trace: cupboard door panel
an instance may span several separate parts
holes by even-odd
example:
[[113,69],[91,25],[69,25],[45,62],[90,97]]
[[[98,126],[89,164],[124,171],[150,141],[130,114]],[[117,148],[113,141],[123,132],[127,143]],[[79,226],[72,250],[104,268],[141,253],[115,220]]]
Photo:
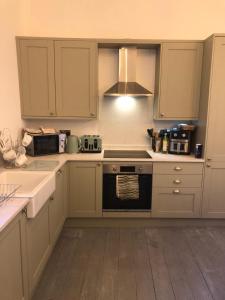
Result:
[[159,82],[158,101],[156,101],[158,106],[156,118],[169,119],[177,119],[181,120],[188,119],[198,119],[200,88],[201,72],[203,47],[201,43],[193,43],[189,42],[183,43],[171,42],[162,44],[160,66]]
[[65,117],[85,117],[92,118],[96,116],[97,110],[97,70],[97,46],[95,42],[77,41],[55,41],[55,61],[56,95],[57,115]]
[[23,278],[22,267],[22,263],[21,230],[20,217],[17,217],[11,224],[7,226],[5,230],[0,234],[0,267],[1,265],[0,272],[0,298],[6,300],[23,300],[24,298]]
[[26,229],[27,233],[27,242],[28,262],[29,286],[30,296],[31,296],[38,282],[50,254],[51,250],[51,244],[49,226],[49,204],[48,201],[45,205],[34,219],[27,219]]
[[65,184],[64,179],[64,172],[65,168],[61,168],[56,174],[56,189],[54,195],[50,198],[49,213],[50,225],[51,243],[54,245],[60,233],[64,223],[65,219],[66,212],[65,205],[66,197],[65,193],[64,184]]
[[152,216],[157,217],[173,217],[171,218],[199,217],[200,215],[201,191],[201,189],[197,188],[153,188]]
[[210,167],[206,167],[205,174],[204,187],[203,200],[204,198],[203,205],[203,217],[221,218],[225,218],[225,186],[224,182],[225,174],[225,162],[213,162],[209,164],[206,164]]
[[209,104],[208,121],[207,144],[207,157],[214,161],[225,161],[225,138],[224,140],[225,132],[224,118],[225,104],[225,86],[224,82],[225,74],[225,37],[217,37],[214,42],[213,65],[212,69],[210,99]]
[[23,117],[47,117],[55,115],[55,90],[54,67],[54,46],[53,41],[48,39],[44,40],[38,40],[27,39],[25,40],[18,40],[18,56],[20,80],[21,103],[22,113]]
[[102,171],[101,165],[94,163],[70,163],[69,168],[69,178],[70,182],[69,187],[69,217],[83,217],[102,216]]

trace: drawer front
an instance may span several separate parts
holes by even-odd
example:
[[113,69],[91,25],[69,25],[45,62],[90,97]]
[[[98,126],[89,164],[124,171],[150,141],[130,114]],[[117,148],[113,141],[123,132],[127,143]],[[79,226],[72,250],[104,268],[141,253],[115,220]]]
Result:
[[153,170],[154,174],[202,174],[203,168],[203,163],[178,163],[180,162],[174,163],[167,163],[161,162],[163,163],[154,163],[153,166]]
[[153,188],[152,217],[161,217],[170,218],[168,217],[177,218],[183,218],[187,217],[188,218],[199,217],[200,215],[201,192],[201,188],[182,188],[178,189],[170,188]]
[[155,174],[153,177],[153,187],[172,187],[177,188],[186,187],[201,188],[202,182],[202,175],[190,175],[176,174],[167,175],[159,174]]

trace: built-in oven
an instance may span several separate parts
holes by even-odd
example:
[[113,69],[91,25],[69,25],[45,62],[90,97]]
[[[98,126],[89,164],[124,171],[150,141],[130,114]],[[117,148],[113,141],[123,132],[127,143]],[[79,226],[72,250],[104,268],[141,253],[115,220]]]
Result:
[[118,163],[103,164],[103,211],[147,211],[151,210],[152,196],[152,163]]

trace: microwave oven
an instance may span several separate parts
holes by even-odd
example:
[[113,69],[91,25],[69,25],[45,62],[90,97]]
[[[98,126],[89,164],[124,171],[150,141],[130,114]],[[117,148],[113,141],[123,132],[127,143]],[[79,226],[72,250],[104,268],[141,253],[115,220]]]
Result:
[[31,135],[32,137],[32,142],[26,147],[26,151],[28,155],[33,156],[38,156],[54,154],[63,153],[65,152],[66,140],[66,134],[62,133],[58,133],[60,134],[49,134]]

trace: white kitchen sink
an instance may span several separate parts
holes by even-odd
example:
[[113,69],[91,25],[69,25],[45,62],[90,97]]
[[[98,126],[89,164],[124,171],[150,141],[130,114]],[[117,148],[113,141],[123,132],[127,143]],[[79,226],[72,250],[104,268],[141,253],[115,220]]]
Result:
[[27,214],[28,218],[34,218],[40,210],[44,204],[49,198],[55,190],[55,174],[52,172],[48,172],[40,171],[36,172],[28,171],[30,172],[24,171],[16,171],[6,171],[0,174],[0,184],[16,184],[20,185],[14,196],[16,198],[29,198],[30,200],[27,207]]

